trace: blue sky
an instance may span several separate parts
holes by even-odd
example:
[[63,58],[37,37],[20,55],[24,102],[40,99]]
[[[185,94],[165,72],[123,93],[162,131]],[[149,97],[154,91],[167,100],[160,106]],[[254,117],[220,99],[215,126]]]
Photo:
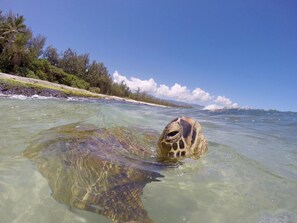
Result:
[[127,81],[132,89],[137,86],[161,97],[171,97],[179,100],[190,101],[205,105],[214,104],[221,106],[234,106],[297,111],[297,12],[297,2],[293,0],[251,0],[247,1],[231,0],[178,1],[174,0],[120,0],[116,1],[110,0],[103,1],[93,0],[78,1],[70,0],[66,1],[56,0],[47,1],[35,0],[26,1],[14,0],[1,0],[0,7],[4,12],[12,11],[25,16],[27,25],[32,29],[34,34],[41,34],[47,38],[47,44],[52,45],[62,51],[70,47],[81,53],[89,52],[91,58],[103,62],[107,67],[111,75],[115,75],[116,81],[123,80]]

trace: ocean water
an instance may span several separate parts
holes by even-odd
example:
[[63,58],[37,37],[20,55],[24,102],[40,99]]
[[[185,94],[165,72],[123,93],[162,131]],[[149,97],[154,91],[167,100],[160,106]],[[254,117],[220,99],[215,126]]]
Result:
[[41,131],[54,127],[78,122],[95,124],[99,128],[121,126],[130,128],[139,126],[161,132],[165,125],[177,116],[188,116],[197,119],[201,124],[205,135],[209,143],[209,149],[206,155],[197,160],[187,159],[183,160],[183,165],[161,172],[165,177],[158,182],[153,182],[146,185],[143,192],[142,199],[145,208],[154,222],[224,223],[237,222],[276,223],[290,223],[297,222],[297,113],[272,111],[252,110],[231,110],[209,111],[194,109],[166,108],[111,101],[66,100],[29,98],[4,98],[0,99],[0,223],[52,223],[111,222],[111,220],[101,215],[68,207],[53,199],[46,179],[42,176],[33,162],[24,157],[23,152],[28,146],[33,135]]

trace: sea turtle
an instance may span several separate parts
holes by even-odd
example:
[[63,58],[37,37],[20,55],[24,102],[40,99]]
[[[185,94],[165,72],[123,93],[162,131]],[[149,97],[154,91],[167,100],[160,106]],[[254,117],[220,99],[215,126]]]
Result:
[[[181,157],[199,157],[207,151],[207,143],[202,133],[200,124],[193,119],[185,117],[179,117],[170,122],[165,128],[160,137],[155,131],[140,129],[136,130],[118,127],[110,128],[97,128],[93,125],[77,123],[53,128],[42,132],[35,137],[30,145],[24,152],[25,156],[36,161],[40,172],[47,179],[53,198],[59,202],[69,206],[98,213],[106,216],[114,222],[153,222],[142,204],[141,197],[144,188],[147,183],[158,180],[162,176],[159,171],[169,166],[176,165]],[[156,143],[158,146],[155,152]]]

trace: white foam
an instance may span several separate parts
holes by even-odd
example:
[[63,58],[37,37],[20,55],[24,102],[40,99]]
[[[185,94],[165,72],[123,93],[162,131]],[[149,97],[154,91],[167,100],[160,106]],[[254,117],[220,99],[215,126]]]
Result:
[[28,99],[28,97],[24,95],[10,95],[9,97],[13,99],[17,99],[24,100]]
[[0,97],[9,97],[9,96],[0,92]]
[[207,110],[214,111],[219,110],[224,108],[225,107],[214,104],[209,105],[205,106],[202,110]]
[[47,97],[49,96],[44,96],[38,95],[34,94],[36,95],[32,95],[31,98],[34,99],[53,99],[56,98],[51,96]]
[[47,96],[35,95],[37,94],[30,96],[21,95],[7,94],[0,94],[0,97],[2,97],[14,99],[24,100],[31,99],[58,99],[60,98],[56,98],[51,96]]

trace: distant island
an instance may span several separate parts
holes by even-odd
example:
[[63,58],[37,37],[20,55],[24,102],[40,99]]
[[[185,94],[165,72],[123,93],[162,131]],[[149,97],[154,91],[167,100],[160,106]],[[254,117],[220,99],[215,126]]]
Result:
[[[7,94],[9,93],[31,95],[34,93],[56,97],[66,97],[72,95],[94,97],[115,96],[129,100],[134,100],[148,103],[174,107],[186,107],[165,100],[159,99],[149,95],[145,92],[140,91],[132,92],[127,85],[123,82],[119,84],[114,82],[111,77],[108,70],[102,62],[91,61],[88,53],[79,54],[73,49],[69,48],[61,53],[53,46],[49,46],[44,49],[46,38],[41,35],[34,36],[30,28],[26,26],[24,17],[20,15],[16,15],[11,12],[5,15],[0,10],[0,73],[0,92]],[[8,74],[23,77],[14,79],[6,75]],[[72,87],[71,89],[59,86],[54,84],[60,84]],[[41,81],[51,82],[54,85],[45,84]],[[29,78],[26,82],[24,78]],[[72,90],[75,88],[82,90]],[[32,79],[36,79],[35,83]]]

